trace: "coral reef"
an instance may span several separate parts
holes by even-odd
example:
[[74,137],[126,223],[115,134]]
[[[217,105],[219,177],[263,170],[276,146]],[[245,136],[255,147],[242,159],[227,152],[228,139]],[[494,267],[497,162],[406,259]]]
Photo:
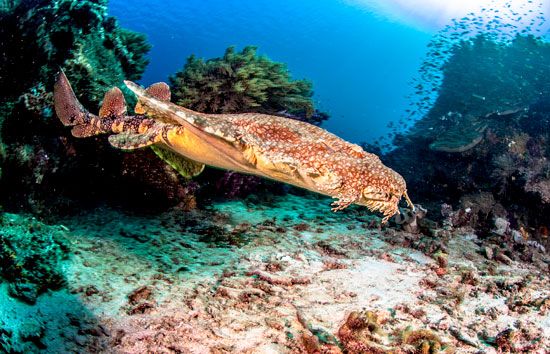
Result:
[[[526,49],[522,54],[530,61],[534,59],[536,64],[525,69],[529,81],[533,78],[533,69],[543,72],[547,69],[538,65],[540,50],[530,51],[517,41],[541,40],[545,29],[545,1],[536,0],[526,2],[504,1],[499,4],[503,6],[486,6],[461,18],[453,19],[436,34],[428,44],[426,56],[418,71],[418,76],[411,81],[410,108],[405,111],[406,116],[390,127],[395,129],[390,136],[412,126],[415,122],[431,112],[435,106],[446,101],[471,105],[475,111],[483,106],[484,101],[495,103],[500,100],[496,95],[490,98],[483,94],[487,92],[503,94],[503,98],[512,98],[508,101],[501,100],[505,105],[514,104],[515,98],[509,94],[516,91],[520,98],[533,93],[519,92],[513,81],[515,79],[525,83],[520,67],[525,64],[515,55]],[[501,57],[503,53],[511,54],[508,58],[508,63],[514,66],[505,71]],[[449,78],[443,74],[445,70],[452,76],[470,79],[456,81],[449,86]],[[492,86],[488,88],[475,84],[479,81],[484,81],[489,84],[497,83],[502,86]],[[451,59],[458,54],[463,58],[462,64]],[[442,115],[446,113],[444,105],[440,105]],[[457,106],[458,112],[463,112],[465,107]],[[512,50],[506,46],[519,48],[520,52]],[[450,90],[442,88],[446,79],[446,85]],[[461,68],[464,72],[450,71]],[[449,95],[453,90],[458,96]],[[478,50],[486,55],[477,55]],[[458,91],[459,87],[466,91]],[[445,96],[444,101],[439,97]],[[508,87],[511,91],[503,89]]]
[[550,74],[547,63],[550,59],[550,44],[539,38],[517,35],[510,43],[502,43],[481,34],[470,40],[460,42],[451,52],[451,56],[442,69],[443,78],[437,99],[427,114],[416,123],[410,131],[398,134],[394,140],[395,148],[382,158],[386,163],[402,173],[415,200],[438,212],[442,203],[457,207],[452,216],[432,213],[432,217],[457,227],[469,226],[477,230],[480,235],[490,235],[494,219],[501,217],[510,221],[514,230],[524,229],[529,238],[547,248],[550,241],[543,231],[549,227],[550,203],[550,152],[547,147],[550,140],[549,117],[550,84],[546,79]]
[[[516,110],[525,108],[550,94],[550,85],[546,79],[550,73],[550,68],[545,64],[550,56],[550,44],[538,37],[518,35],[509,43],[500,43],[482,34],[472,39],[459,42],[451,49],[449,60],[442,66],[441,73],[443,78],[436,100],[425,117],[418,121],[413,128],[413,133],[429,138],[437,138],[449,130],[463,134],[469,131],[478,131],[491,120],[503,120]],[[495,117],[484,117],[493,113],[497,113]]]
[[59,289],[66,282],[59,262],[68,256],[69,247],[64,235],[66,230],[61,227],[48,226],[32,218],[27,218],[13,214],[1,214],[0,219],[0,275],[10,283],[9,290],[11,295],[31,304],[35,302],[38,295],[49,289]]
[[[139,79],[147,63],[145,56],[150,47],[143,35],[120,28],[115,18],[107,16],[107,1],[43,0],[38,1],[13,1],[4,3],[0,15],[0,48],[3,53],[10,53],[0,57],[0,96],[3,102],[0,112],[0,147],[1,188],[10,190],[10,194],[2,195],[2,204],[9,209],[24,209],[46,214],[50,211],[67,211],[71,193],[87,189],[90,201],[103,193],[106,186],[113,186],[112,191],[118,191],[121,184],[108,175],[119,175],[122,155],[112,151],[106,145],[98,147],[74,141],[52,120],[53,116],[51,91],[56,72],[62,67],[82,94],[82,101],[93,106],[97,106],[106,90],[121,83],[126,78]],[[100,161],[107,162],[102,164],[105,170],[101,171],[92,167]]]
[[[315,111],[312,96],[312,84],[304,80],[292,80],[288,70],[284,64],[272,61],[266,57],[257,55],[255,46],[247,46],[240,52],[236,52],[234,47],[229,47],[223,57],[210,59],[205,61],[194,56],[189,57],[183,69],[170,78],[170,83],[173,91],[174,101],[178,104],[200,112],[211,113],[228,113],[259,112],[271,114],[286,113],[300,117],[309,118],[315,115]],[[317,114],[317,120],[326,118],[328,117]]]

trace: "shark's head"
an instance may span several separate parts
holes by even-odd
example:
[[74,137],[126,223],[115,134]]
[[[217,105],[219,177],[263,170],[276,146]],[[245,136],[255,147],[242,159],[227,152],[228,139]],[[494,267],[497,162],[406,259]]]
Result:
[[366,180],[369,181],[362,190],[362,194],[357,204],[367,206],[370,210],[381,212],[384,216],[383,222],[385,223],[388,219],[399,212],[399,202],[404,197],[411,208],[414,210],[414,206],[408,196],[405,181],[401,175],[382,164],[376,167],[376,173],[370,174]]

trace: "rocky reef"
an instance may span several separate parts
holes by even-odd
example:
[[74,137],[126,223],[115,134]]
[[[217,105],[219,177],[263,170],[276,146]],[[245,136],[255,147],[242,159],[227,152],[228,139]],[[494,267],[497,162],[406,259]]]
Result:
[[[547,79],[550,75],[550,44],[542,39],[531,36],[517,35],[511,42],[499,42],[482,34],[472,39],[459,42],[452,50],[450,59],[443,65],[442,80],[435,103],[425,116],[416,122],[410,131],[398,133],[394,140],[395,149],[382,158],[401,173],[407,181],[409,190],[416,200],[432,209],[431,218],[442,220],[449,216],[449,208],[454,209],[454,226],[472,226],[482,235],[490,235],[496,218],[507,219],[511,225],[507,235],[513,230],[523,235],[515,238],[521,245],[530,242],[537,247],[550,245],[548,235],[550,208],[550,170],[548,142],[550,138],[550,85]],[[517,243],[514,247],[525,248]]]

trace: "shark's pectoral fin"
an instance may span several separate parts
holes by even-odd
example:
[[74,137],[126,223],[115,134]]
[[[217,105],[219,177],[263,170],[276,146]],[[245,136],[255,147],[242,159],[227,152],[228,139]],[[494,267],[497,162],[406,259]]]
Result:
[[204,164],[189,159],[183,156],[178,154],[167,148],[161,145],[152,145],[151,147],[154,152],[164,161],[178,172],[182,176],[189,179],[198,175],[204,170],[205,166]]
[[338,174],[331,170],[322,166],[315,169],[307,170],[307,175],[318,189],[322,191],[333,191],[340,188],[342,185],[342,179],[338,175]]
[[244,151],[244,157],[248,163],[254,166],[255,170],[265,176],[272,179],[291,184],[297,182],[300,178],[297,166],[293,162],[282,159],[273,158],[267,154],[263,153],[253,152],[253,148],[250,152],[248,149]]
[[122,133],[115,135],[111,135],[108,139],[111,145],[117,148],[125,150],[132,150],[145,147],[150,146],[157,143],[162,141],[161,135],[157,129],[150,129],[145,133],[141,134],[129,133]]
[[332,203],[331,202],[332,209],[331,209],[333,212],[345,209],[346,208],[350,205],[354,203],[358,200],[360,196],[355,193],[350,192],[345,194],[340,194],[335,197],[336,200]]

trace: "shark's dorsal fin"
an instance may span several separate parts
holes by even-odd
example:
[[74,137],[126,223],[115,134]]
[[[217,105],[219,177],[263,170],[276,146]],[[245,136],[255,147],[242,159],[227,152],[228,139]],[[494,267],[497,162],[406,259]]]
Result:
[[124,80],[124,82],[128,89],[136,95],[140,104],[138,107],[138,111],[144,112],[155,120],[160,122],[186,126],[192,125],[199,121],[204,119],[204,115],[201,113],[192,111],[160,99],[151,95],[143,88],[133,82]]
[[[149,95],[161,101],[169,102],[171,98],[171,94],[169,86],[163,82],[159,82],[149,86],[145,91]],[[144,108],[140,102],[138,97],[138,101],[135,106],[134,110],[136,114],[145,114],[146,112]]]
[[194,161],[182,156],[163,146],[159,144],[160,145],[152,145],[151,147],[154,152],[164,161],[173,168],[181,175],[186,178],[189,179],[198,175],[204,170],[205,166],[204,164]]
[[171,97],[171,92],[169,86],[164,82],[159,82],[149,86],[146,90],[147,93],[153,97],[154,97],[162,101],[170,101]]
[[126,115],[127,110],[126,103],[124,96],[122,92],[118,87],[115,87],[105,93],[102,105],[99,112],[99,118],[114,117],[118,117]]

